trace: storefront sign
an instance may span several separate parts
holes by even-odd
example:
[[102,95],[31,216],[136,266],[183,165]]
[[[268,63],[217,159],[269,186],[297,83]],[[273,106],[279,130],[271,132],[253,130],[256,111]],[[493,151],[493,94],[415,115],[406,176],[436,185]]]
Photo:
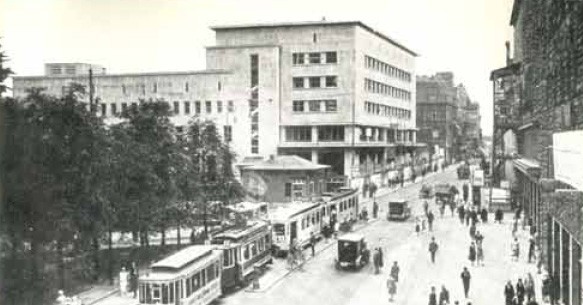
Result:
[[553,134],[553,156],[555,179],[559,180],[572,186],[581,191],[583,191],[583,162],[580,161],[583,160],[583,131],[569,131]]
[[484,184],[484,174],[483,170],[479,170],[477,169],[473,171],[473,175],[472,184],[474,186],[483,186]]

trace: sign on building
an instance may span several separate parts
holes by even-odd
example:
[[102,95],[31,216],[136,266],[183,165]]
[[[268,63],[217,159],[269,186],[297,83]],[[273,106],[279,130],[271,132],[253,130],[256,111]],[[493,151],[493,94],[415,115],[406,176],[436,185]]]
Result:
[[484,186],[484,174],[483,170],[479,169],[477,169],[473,171],[472,181],[472,185],[475,186]]

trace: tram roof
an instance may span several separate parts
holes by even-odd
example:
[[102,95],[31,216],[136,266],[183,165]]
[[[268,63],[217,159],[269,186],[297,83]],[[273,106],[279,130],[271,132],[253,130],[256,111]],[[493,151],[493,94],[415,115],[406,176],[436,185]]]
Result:
[[220,238],[218,237],[230,239],[236,241],[245,237],[257,230],[268,226],[267,222],[259,220],[248,222],[246,226],[242,227],[236,227],[227,229],[215,235],[214,238]]
[[232,206],[228,206],[227,209],[237,212],[239,212],[252,211],[268,205],[268,203],[264,202],[257,203],[253,202],[241,202]]
[[286,203],[282,205],[275,207],[270,210],[269,218],[272,220],[282,220],[287,219],[295,215],[300,213],[314,208],[320,205],[320,203],[312,202],[293,202],[291,203]]
[[348,233],[339,237],[338,238],[339,241],[344,241],[357,242],[361,241],[364,237],[365,236],[360,234],[354,233]]
[[202,261],[206,257],[210,255],[215,247],[208,245],[193,245],[179,251],[155,263],[151,266],[153,270],[156,269],[179,269],[183,268],[187,265],[189,265],[198,261]]

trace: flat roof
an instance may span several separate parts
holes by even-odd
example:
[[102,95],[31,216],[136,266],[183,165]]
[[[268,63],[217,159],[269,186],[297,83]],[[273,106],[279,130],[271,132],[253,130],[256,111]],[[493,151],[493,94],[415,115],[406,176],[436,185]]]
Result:
[[211,29],[215,31],[237,30],[242,29],[276,28],[279,27],[296,27],[319,26],[358,26],[370,32],[380,38],[398,47],[404,51],[414,56],[419,56],[418,54],[405,46],[386,35],[374,29],[360,21],[307,21],[303,22],[287,22],[275,23],[253,24],[227,25],[212,26]]
[[290,203],[284,203],[274,207],[274,208],[270,209],[269,218],[271,220],[284,220],[296,215],[307,210],[312,209],[319,206],[321,203],[309,202],[294,202]]
[[214,247],[209,245],[193,245],[177,252],[151,265],[152,268],[166,268],[179,269],[185,266],[194,262],[202,259],[212,253]]
[[[211,69],[209,70],[187,71],[169,71],[153,72],[129,73],[107,74],[94,74],[93,77],[96,78],[116,77],[139,76],[163,76],[186,75],[194,75],[223,74],[228,74],[232,72],[230,70],[216,69]],[[26,76],[13,76],[13,79],[41,79],[45,78],[49,79],[60,78],[66,79],[67,78],[87,78],[89,74],[77,74],[75,75],[48,75]]]
[[221,238],[219,237],[235,240],[237,240],[243,237],[268,226],[268,222],[258,220],[256,221],[249,222],[246,226],[242,227],[238,227],[232,228],[227,229],[214,235],[213,238]]
[[244,170],[253,170],[272,171],[309,170],[318,170],[330,168],[330,165],[325,165],[314,163],[310,161],[295,155],[281,155],[279,156],[273,156],[266,160],[257,162],[246,166],[241,169]]

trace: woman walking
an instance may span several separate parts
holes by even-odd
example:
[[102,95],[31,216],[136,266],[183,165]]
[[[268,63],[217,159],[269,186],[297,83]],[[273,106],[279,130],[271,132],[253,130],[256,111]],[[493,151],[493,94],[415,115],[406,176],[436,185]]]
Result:
[[474,242],[472,242],[469,248],[469,255],[468,257],[470,261],[472,266],[473,266],[476,259],[476,247]]
[[478,266],[482,266],[484,265],[483,260],[484,262],[484,257],[482,243],[480,242],[478,242],[476,247],[477,249],[477,264]]

